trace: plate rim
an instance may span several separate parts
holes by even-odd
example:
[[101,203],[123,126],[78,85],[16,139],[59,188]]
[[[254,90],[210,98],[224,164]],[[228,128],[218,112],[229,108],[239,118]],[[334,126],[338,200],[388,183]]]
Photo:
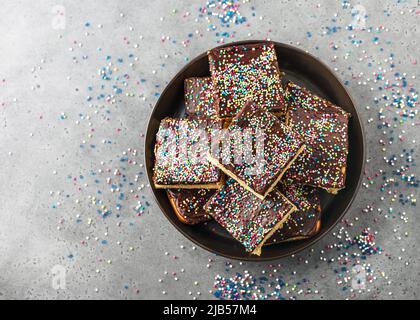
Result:
[[[365,129],[356,105],[351,95],[341,80],[331,68],[317,57],[307,51],[285,43],[268,40],[242,40],[223,44],[208,50],[198,55],[181,68],[172,78],[165,87],[155,104],[148,118],[146,134],[144,137],[144,162],[148,180],[154,199],[162,213],[172,226],[185,237],[196,245],[213,254],[227,258],[239,261],[258,262],[273,261],[289,257],[310,247],[315,244],[331,232],[347,213],[359,193],[365,169],[366,155]],[[281,254],[275,257],[251,255],[243,257],[239,257],[221,252],[220,252],[201,243],[183,231],[182,228],[174,223],[163,208],[152,186],[153,182],[152,176],[148,169],[148,158],[146,154],[147,143],[150,129],[150,124],[154,114],[156,113],[157,107],[161,102],[165,94],[177,79],[193,64],[199,60],[207,56],[209,50],[232,46],[254,44],[257,43],[272,43],[276,46],[280,46],[296,52],[310,57],[318,63],[333,76],[345,93],[354,107],[354,111],[357,117],[361,133],[362,155],[362,164],[356,187],[347,205],[335,222],[322,233],[320,233],[309,239],[303,246],[291,250],[286,254]]]

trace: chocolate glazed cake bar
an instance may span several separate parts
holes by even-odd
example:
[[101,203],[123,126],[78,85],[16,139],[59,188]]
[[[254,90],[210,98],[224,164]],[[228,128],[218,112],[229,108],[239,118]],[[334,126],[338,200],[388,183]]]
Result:
[[317,234],[321,226],[321,209],[319,193],[319,189],[310,186],[290,185],[286,185],[279,183],[276,188],[291,202],[297,207],[297,211],[295,211],[278,231],[267,241],[267,245],[289,241],[304,239],[311,237]]
[[173,208],[179,220],[184,223],[192,225],[204,222],[211,220],[211,218],[204,209],[204,206],[211,197],[215,194],[216,190],[212,189],[168,189],[167,191],[168,197]]
[[218,102],[215,96],[213,85],[210,77],[192,77],[194,78],[189,78],[184,81],[186,115],[196,117],[217,118],[217,108]]
[[348,120],[350,115],[339,107],[324,99],[293,83],[289,82],[286,86],[286,97],[289,103],[289,108],[286,117],[286,121],[289,127],[298,132],[305,138],[306,149],[291,166],[284,176],[284,181],[289,184],[295,183],[300,184],[305,184],[325,189],[330,193],[336,194],[341,189],[345,187],[346,165],[348,150]]
[[[254,101],[249,101],[245,106],[237,115],[227,129],[227,138],[222,138],[222,150],[212,148],[211,153],[208,157],[210,161],[228,175],[236,180],[244,187],[261,199],[265,198],[278,182],[289,167],[300,153],[305,149],[300,135],[291,130],[274,115],[258,105]],[[229,148],[224,145],[227,141]],[[252,153],[253,159],[249,157]],[[227,148],[229,152],[225,152]]]
[[155,164],[153,174],[153,180],[156,188],[218,189],[222,184],[222,174],[219,169],[210,163],[206,158],[210,145],[212,132],[222,129],[222,125],[221,121],[205,119],[181,119],[165,118],[161,122],[156,138],[155,151]]
[[251,99],[264,106],[270,111],[276,113],[286,113],[286,108],[283,97],[283,89],[280,80],[281,74],[279,70],[275,49],[273,44],[267,43],[262,44],[244,45],[215,49],[208,52],[211,76],[218,100],[218,116],[221,118],[232,118],[242,109],[247,100]]
[[260,255],[262,246],[284,223],[296,208],[286,197],[276,189],[263,200],[260,199],[232,179],[228,179],[226,183],[208,202],[205,206],[205,210],[223,227],[237,240],[244,246],[246,251],[256,255]]

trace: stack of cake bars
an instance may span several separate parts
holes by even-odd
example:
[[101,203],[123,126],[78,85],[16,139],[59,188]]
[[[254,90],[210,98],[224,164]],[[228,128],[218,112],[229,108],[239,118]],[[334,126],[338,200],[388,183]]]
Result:
[[321,226],[320,191],[335,194],[345,187],[346,167],[348,148],[348,120],[350,115],[339,107],[293,82],[282,83],[274,45],[267,43],[217,48],[208,52],[210,76],[185,79],[185,117],[181,119],[167,118],[162,120],[156,137],[154,174],[153,178],[155,187],[166,189],[170,201],[178,218],[184,223],[193,225],[206,222],[213,219],[229,232],[231,236],[241,243],[246,251],[252,254],[260,255],[263,246],[278,243],[309,238],[317,234]]

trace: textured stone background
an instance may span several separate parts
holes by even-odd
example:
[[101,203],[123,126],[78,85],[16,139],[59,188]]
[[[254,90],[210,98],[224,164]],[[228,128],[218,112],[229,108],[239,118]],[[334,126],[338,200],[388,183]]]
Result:
[[[419,298],[420,289],[419,236],[420,221],[415,203],[418,194],[415,162],[419,152],[416,141],[419,137],[416,101],[419,72],[419,29],[420,5],[417,0],[397,1],[271,1],[255,0],[240,2],[239,12],[248,21],[226,26],[216,17],[200,16],[199,8],[207,5],[204,1],[6,1],[0,5],[0,257],[0,298],[121,298],[125,299],[164,298],[188,299],[214,297],[210,292],[223,295],[223,290],[213,290],[216,275],[227,281],[238,272],[244,277],[246,271],[256,279],[256,289],[250,290],[260,296],[275,292],[285,298],[310,299],[326,299]],[[154,203],[142,168],[145,125],[152,108],[165,85],[188,60],[223,41],[266,38],[291,44],[307,50],[335,69],[336,73],[347,85],[359,109],[366,129],[368,159],[364,184],[344,222],[320,242],[298,255],[268,264],[241,263],[218,257],[192,245],[169,224]],[[382,254],[364,255],[358,247],[348,242],[368,227],[375,238],[376,246],[382,248]],[[368,282],[364,290],[351,290],[352,268],[356,264],[367,270]],[[65,289],[55,288],[53,273],[65,269]]]

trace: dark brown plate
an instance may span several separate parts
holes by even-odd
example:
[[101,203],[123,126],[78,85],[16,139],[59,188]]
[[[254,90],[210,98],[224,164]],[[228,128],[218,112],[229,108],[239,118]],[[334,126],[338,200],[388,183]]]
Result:
[[[328,67],[313,56],[301,50],[285,44],[274,42],[281,71],[285,73],[283,80],[291,80],[306,87],[314,92],[340,106],[352,114],[349,125],[349,148],[346,187],[335,196],[323,192],[321,196],[322,212],[322,224],[320,232],[314,237],[310,239],[286,243],[270,245],[263,248],[261,256],[254,256],[246,253],[241,244],[234,239],[214,221],[204,224],[193,226],[186,225],[178,220],[164,191],[154,188],[152,179],[154,160],[154,144],[160,121],[165,117],[179,117],[184,115],[184,79],[191,77],[209,76],[209,66],[206,52],[200,55],[185,66],[172,80],[167,86],[160,97],[151,115],[148,125],[145,143],[145,160],[147,173],[150,184],[158,204],[169,221],[185,236],[196,244],[211,252],[233,259],[256,261],[272,260],[291,255],[313,244],[329,232],[342,218],[350,206],[360,186],[365,159],[365,149],[364,134],[358,113],[350,96],[342,84]],[[264,41],[244,41],[227,44],[223,46],[258,43]]]

